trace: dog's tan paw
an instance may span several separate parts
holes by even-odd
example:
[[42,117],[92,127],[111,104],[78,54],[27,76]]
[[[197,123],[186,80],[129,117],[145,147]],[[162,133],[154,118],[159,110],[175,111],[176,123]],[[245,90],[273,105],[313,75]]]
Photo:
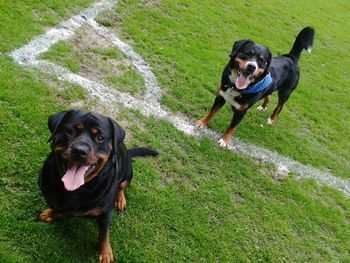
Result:
[[115,207],[119,212],[123,212],[125,210],[126,204],[126,199],[123,191],[120,191],[117,196],[116,202],[115,203]]
[[208,124],[206,123],[202,120],[198,120],[196,123],[196,127],[203,128]]
[[114,262],[114,258],[113,254],[103,254],[99,255],[99,262],[102,263],[110,263]]
[[41,212],[41,213],[38,217],[39,220],[46,223],[50,223],[56,218],[60,216],[60,214],[52,209],[50,208],[48,208]]
[[123,212],[125,210],[126,206],[126,200],[124,199],[119,201],[116,203],[116,208],[117,208],[119,212]]
[[102,249],[99,255],[99,263],[110,263],[114,262],[114,258],[112,249],[110,245],[109,244],[102,248]]

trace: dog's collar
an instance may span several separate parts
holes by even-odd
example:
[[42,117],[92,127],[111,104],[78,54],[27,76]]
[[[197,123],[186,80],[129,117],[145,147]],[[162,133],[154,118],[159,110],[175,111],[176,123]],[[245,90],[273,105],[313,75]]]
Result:
[[264,78],[254,85],[247,89],[242,91],[241,93],[245,94],[249,94],[258,93],[266,89],[270,86],[272,82],[272,78],[270,72],[264,77]]

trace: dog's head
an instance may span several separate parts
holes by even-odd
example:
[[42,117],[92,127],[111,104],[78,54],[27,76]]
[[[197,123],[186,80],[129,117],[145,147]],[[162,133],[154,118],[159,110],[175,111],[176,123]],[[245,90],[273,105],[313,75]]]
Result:
[[231,75],[231,79],[235,84],[236,88],[239,90],[243,90],[247,88],[251,84],[260,80],[266,73],[271,61],[272,55],[269,49],[263,46],[259,45],[255,43],[249,39],[241,40],[235,42],[233,46],[232,51],[230,55],[230,67],[232,71]]
[[103,169],[111,154],[118,154],[118,150],[119,146],[123,141],[125,137],[125,132],[115,121],[108,117],[103,116],[99,114],[77,110],[70,110],[57,113],[49,117],[48,124],[50,130],[52,134],[50,139],[52,150],[59,165],[58,167],[64,186],[67,191],[73,191],[77,189],[85,183],[93,179]]

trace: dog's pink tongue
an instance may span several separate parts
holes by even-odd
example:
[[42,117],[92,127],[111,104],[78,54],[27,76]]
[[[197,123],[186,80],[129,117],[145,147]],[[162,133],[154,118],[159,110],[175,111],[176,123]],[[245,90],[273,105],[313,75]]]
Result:
[[247,86],[250,84],[249,77],[250,76],[246,77],[242,75],[240,76],[236,79],[236,80],[235,84],[237,89],[241,90],[247,88]]
[[82,185],[84,184],[84,177],[85,173],[89,167],[90,166],[82,166],[74,165],[73,167],[69,168],[61,180],[63,181],[65,189],[68,191],[73,191],[77,189]]

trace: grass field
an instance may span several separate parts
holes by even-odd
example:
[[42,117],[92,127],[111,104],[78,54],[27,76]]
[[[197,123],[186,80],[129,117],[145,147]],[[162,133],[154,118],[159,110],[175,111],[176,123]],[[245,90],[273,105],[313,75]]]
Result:
[[[208,138],[196,139],[179,132],[168,122],[144,117],[137,111],[118,108],[116,114],[91,98],[80,87],[59,81],[38,71],[21,68],[8,56],[11,51],[25,44],[34,37],[90,5],[92,1],[16,1],[0,2],[0,134],[1,138],[0,187],[0,262],[95,262],[97,257],[97,228],[95,222],[85,219],[63,219],[51,225],[36,222],[37,213],[46,207],[37,185],[37,175],[49,150],[48,140],[47,117],[54,112],[73,107],[113,114],[128,132],[126,142],[129,147],[147,145],[161,152],[158,158],[134,161],[135,178],[127,192],[128,208],[123,214],[115,213],[111,229],[111,244],[120,262],[350,262],[350,202],[339,191],[326,187],[321,187],[311,180],[299,180],[294,174],[280,178],[275,175],[275,168],[221,148]],[[269,47],[275,55],[289,51],[297,32],[307,24],[317,29],[313,53],[303,53],[300,63],[302,74],[300,84],[274,126],[261,128],[271,111],[264,113],[250,111],[235,134],[244,140],[270,149],[343,178],[349,178],[350,164],[349,118],[350,112],[349,77],[345,70],[350,67],[346,45],[350,40],[349,1],[246,1],[240,4],[229,1],[119,1],[116,9],[99,15],[98,22],[113,29],[150,63],[162,88],[162,104],[195,120],[203,116],[211,105],[218,81],[233,42],[241,38],[251,38]],[[81,74],[137,96],[143,96],[144,81],[120,53],[109,46],[83,40],[87,34],[83,31],[74,39],[58,43],[43,57]],[[226,106],[209,127],[222,133],[226,129],[232,114]]]

